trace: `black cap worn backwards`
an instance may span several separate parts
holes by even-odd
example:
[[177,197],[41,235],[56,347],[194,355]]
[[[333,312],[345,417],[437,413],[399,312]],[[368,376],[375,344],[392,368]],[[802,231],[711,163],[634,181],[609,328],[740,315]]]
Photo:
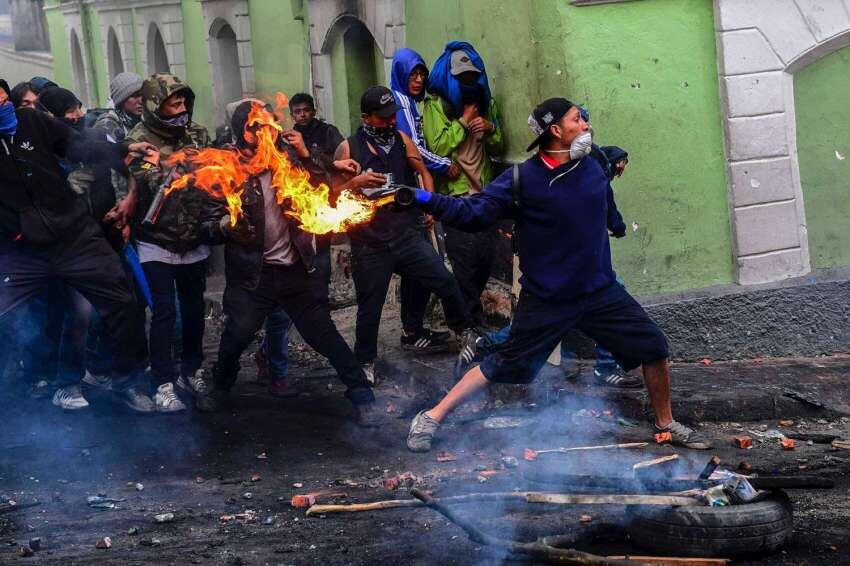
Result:
[[528,119],[528,123],[532,131],[536,137],[532,143],[528,146],[526,151],[531,151],[542,142],[549,127],[561,119],[575,104],[566,99],[562,98],[550,98],[535,107]]
[[363,94],[360,101],[361,111],[364,114],[374,114],[383,118],[391,117],[402,107],[397,104],[391,91],[387,88],[383,86],[373,86],[366,90]]

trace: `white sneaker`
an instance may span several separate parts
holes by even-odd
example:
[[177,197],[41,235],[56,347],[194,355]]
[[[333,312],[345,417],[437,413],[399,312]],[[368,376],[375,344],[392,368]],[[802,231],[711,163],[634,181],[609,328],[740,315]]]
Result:
[[203,369],[199,369],[192,376],[185,376],[181,375],[178,379],[177,384],[178,387],[194,397],[205,396],[209,391],[209,387],[205,379],[205,373]]
[[88,408],[89,404],[83,396],[79,385],[74,385],[58,389],[53,396],[52,404],[65,410],[73,411]]
[[86,371],[82,381],[86,385],[98,389],[109,391],[112,391],[112,378],[108,375],[96,375],[87,370]]
[[173,383],[169,382],[159,386],[154,397],[157,412],[176,412],[185,411],[186,407],[183,402],[179,399],[175,392]]
[[375,369],[375,365],[373,361],[369,363],[361,364],[361,367],[365,375],[366,379],[370,384],[374,385],[376,382]]

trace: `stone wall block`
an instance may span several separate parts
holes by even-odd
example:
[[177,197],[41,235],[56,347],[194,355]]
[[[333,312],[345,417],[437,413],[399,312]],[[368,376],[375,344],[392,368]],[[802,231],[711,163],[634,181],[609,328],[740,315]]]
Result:
[[805,274],[807,270],[800,249],[792,249],[760,256],[738,258],[738,273],[739,283],[743,285],[749,285],[767,283]]
[[788,148],[786,124],[787,116],[783,114],[775,114],[767,116],[734,118],[728,119],[728,149],[730,161],[734,161],[781,156],[788,154]]
[[726,31],[719,34],[721,60],[719,62],[722,75],[732,75],[748,73],[758,73],[774,70],[782,70],[785,66],[759,31],[749,29],[737,31]]
[[820,42],[850,28],[850,18],[847,11],[841,3],[834,0],[796,0],[798,5],[817,41]]
[[781,112],[785,110],[784,91],[783,84],[786,79],[783,72],[774,72],[751,75],[739,75],[725,78],[725,88],[730,117],[736,117]]
[[757,27],[765,14],[769,15],[778,12],[797,11],[793,0],[720,0],[717,4],[716,15],[720,30],[727,30]]
[[730,166],[730,176],[732,203],[734,207],[739,207],[795,198],[791,158],[785,158],[757,161],[733,162]]
[[737,248],[739,256],[764,253],[787,248],[798,247],[800,243],[799,225],[796,204],[793,200],[781,203],[735,209],[733,213],[736,229]]

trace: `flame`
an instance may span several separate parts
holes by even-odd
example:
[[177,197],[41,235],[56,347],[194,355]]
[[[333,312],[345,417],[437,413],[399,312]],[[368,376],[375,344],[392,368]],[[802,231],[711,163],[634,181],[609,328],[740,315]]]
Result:
[[[169,166],[179,166],[187,172],[172,182],[166,190],[166,196],[190,186],[204,191],[216,199],[224,200],[233,226],[242,218],[242,195],[248,179],[266,172],[271,173],[271,186],[275,192],[277,204],[281,206],[281,213],[298,224],[301,229],[314,234],[322,234],[345,231],[351,227],[371,220],[378,205],[357,194],[346,191],[339,195],[335,208],[329,204],[330,189],[326,184],[310,185],[307,171],[293,165],[285,151],[278,150],[277,143],[283,129],[271,113],[258,103],[254,103],[245,126],[244,137],[252,146],[256,144],[254,155],[247,155],[233,148],[218,149],[186,150],[176,152],[166,161]],[[277,98],[278,105],[287,103],[286,96],[279,92]]]

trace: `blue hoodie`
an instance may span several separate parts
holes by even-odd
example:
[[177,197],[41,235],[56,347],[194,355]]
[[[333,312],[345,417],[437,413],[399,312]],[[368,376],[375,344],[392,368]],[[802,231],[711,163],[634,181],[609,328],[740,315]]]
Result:
[[492,96],[483,60],[470,43],[462,41],[452,41],[447,44],[442,55],[436,60],[429,76],[427,90],[436,94],[441,98],[449,103],[450,107],[447,111],[447,116],[452,119],[456,119],[461,116],[463,109],[463,101],[461,85],[458,79],[451,74],[451,55],[454,51],[463,50],[469,56],[472,63],[480,72],[477,83],[480,89],[479,112],[481,116],[487,116],[487,111]]
[[391,71],[391,89],[397,103],[402,107],[397,112],[397,129],[403,132],[414,141],[421,154],[428,170],[433,173],[446,174],[451,164],[451,160],[428,151],[426,147],[422,126],[422,118],[415,104],[424,98],[425,88],[421,95],[415,99],[408,94],[407,88],[409,77],[414,68],[421,65],[427,70],[424,60],[416,51],[404,47],[396,52],[392,62]]

